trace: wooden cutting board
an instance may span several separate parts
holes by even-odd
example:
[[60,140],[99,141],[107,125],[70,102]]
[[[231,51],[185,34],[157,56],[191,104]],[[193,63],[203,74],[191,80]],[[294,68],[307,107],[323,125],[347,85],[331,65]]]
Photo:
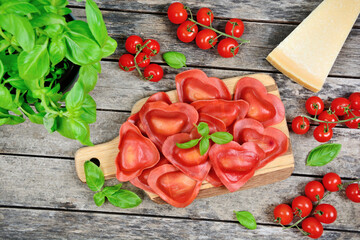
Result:
[[[118,147],[119,137],[105,143],[89,147],[85,147],[78,150],[75,154],[75,165],[78,176],[82,182],[86,182],[84,170],[84,162],[88,160],[93,160],[97,159],[100,163],[100,167],[104,173],[105,179],[110,179],[115,178],[116,174],[115,159],[118,153]],[[290,143],[287,152],[277,158],[261,169],[257,170],[254,175],[239,191],[273,183],[279,181],[283,180],[290,176],[294,168],[294,159]],[[204,180],[197,198],[203,198],[215,196],[223,194],[230,193],[225,187],[214,187]],[[256,78],[264,84],[268,92],[277,96],[280,97],[278,89],[274,79],[270,76],[265,74],[254,74],[246,76]],[[234,89],[238,80],[244,76],[239,76],[223,80],[233,95]],[[272,126],[280,130],[289,137],[289,131],[287,125],[286,118],[282,122],[276,125]],[[147,97],[136,102],[132,109],[132,114],[138,112],[146,101]],[[165,203],[158,195],[148,192],[146,192],[152,200],[158,203]],[[167,92],[172,102],[177,102],[178,100],[176,90]]]

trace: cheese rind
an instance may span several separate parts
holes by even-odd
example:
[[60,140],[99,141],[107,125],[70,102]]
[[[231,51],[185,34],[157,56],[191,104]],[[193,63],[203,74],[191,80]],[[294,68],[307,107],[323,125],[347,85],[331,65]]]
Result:
[[348,35],[360,12],[360,0],[324,0],[289,36],[285,39],[265,58],[276,68],[294,81],[315,92],[320,91]]

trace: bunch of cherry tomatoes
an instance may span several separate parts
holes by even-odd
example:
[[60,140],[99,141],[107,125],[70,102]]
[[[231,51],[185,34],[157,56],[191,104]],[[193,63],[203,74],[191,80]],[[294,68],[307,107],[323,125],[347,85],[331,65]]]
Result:
[[316,96],[313,96],[308,99],[305,104],[306,109],[309,114],[315,117],[303,116],[298,116],[293,119],[292,123],[292,127],[293,131],[297,134],[304,134],[309,131],[310,127],[309,119],[314,121],[319,122],[319,126],[316,127],[313,133],[315,139],[320,142],[327,142],[332,138],[333,134],[333,128],[339,123],[345,123],[346,126],[350,128],[360,128],[360,92],[353,92],[348,99],[342,97],[334,99],[331,103],[329,110],[325,110],[325,106],[323,100]]
[[[323,231],[322,223],[327,224],[333,223],[337,217],[337,211],[333,205],[320,203],[322,200],[332,192],[338,191],[344,187],[338,174],[331,172],[324,176],[321,183],[318,181],[310,181],[305,187],[305,196],[297,196],[292,202],[292,206],[285,204],[281,204],[275,207],[274,212],[275,223],[276,222],[284,226],[289,224],[293,221],[294,215],[301,218],[295,224],[285,228],[297,227],[297,226],[301,221],[302,233],[312,238],[318,238],[322,235]],[[346,196],[352,201],[358,203],[360,202],[360,187],[358,183],[352,183],[347,186],[346,191]],[[325,189],[329,191],[325,195]],[[314,207],[313,202],[317,202]],[[313,212],[312,216],[309,215]]]
[[[127,72],[133,71],[133,70],[137,69],[140,75],[143,79],[148,81],[157,82],[161,80],[163,76],[163,70],[161,66],[157,64],[150,64],[150,57],[157,55],[160,51],[160,45],[156,40],[152,39],[148,39],[144,41],[139,36],[135,35],[130,35],[127,39],[125,43],[125,48],[129,53],[122,55],[119,60],[119,67],[123,70]],[[141,73],[140,68],[145,68],[143,74]]]
[[[234,18],[228,21],[225,27],[225,33],[219,31],[211,27],[214,17],[213,12],[208,8],[200,8],[197,13],[196,16],[197,21],[194,20],[190,9],[179,2],[175,2],[170,5],[168,9],[168,17],[171,22],[175,24],[180,24],[177,30],[177,35],[180,41],[187,43],[192,42],[195,38],[196,45],[201,49],[205,50],[215,46],[217,44],[219,36],[225,36],[226,38],[222,39],[217,46],[217,50],[220,56],[227,58],[234,57],[238,52],[241,44],[249,41],[240,38],[244,31],[244,24],[240,19]],[[201,26],[206,29],[199,31],[199,30],[197,25]],[[190,14],[190,18],[188,18],[188,10]],[[238,44],[237,40],[242,43]]]

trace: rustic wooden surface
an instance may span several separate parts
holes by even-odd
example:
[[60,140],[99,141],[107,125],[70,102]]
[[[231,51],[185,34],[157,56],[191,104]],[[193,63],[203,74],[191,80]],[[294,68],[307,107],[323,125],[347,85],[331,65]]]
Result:
[[[293,198],[301,194],[307,182],[318,179],[327,172],[336,171],[345,181],[360,177],[360,138],[358,129],[349,129],[342,126],[336,127],[332,141],[343,144],[342,151],[332,163],[322,167],[305,167],[305,161],[308,151],[319,144],[312,138],[311,133],[301,136],[290,133],[295,160],[295,170],[291,177],[281,182],[253,189],[196,201],[185,209],[177,209],[170,206],[154,204],[144,193],[129,184],[125,184],[125,188],[135,191],[144,201],[138,208],[124,210],[114,207],[108,203],[99,208],[93,203],[92,192],[77,178],[73,159],[75,151],[82,146],[77,142],[63,138],[58,133],[50,134],[41,126],[27,122],[17,126],[0,126],[0,239],[277,239],[301,239],[301,234],[295,230],[284,231],[272,222],[272,210],[278,203],[290,203]],[[166,67],[160,56],[153,59],[165,68],[165,78],[158,83],[140,81],[135,72],[125,73],[118,69],[116,60],[124,51],[124,43],[127,36],[137,34],[145,38],[156,38],[160,43],[163,51],[174,50],[184,52],[188,59],[188,69],[200,68],[210,76],[224,78],[260,72],[270,73],[277,83],[286,109],[286,122],[290,123],[293,117],[305,112],[303,105],[307,97],[313,94],[288,79],[266,62],[265,56],[319,4],[322,0],[281,0],[277,1],[251,0],[225,2],[220,0],[208,1],[189,0],[185,2],[195,11],[201,7],[211,7],[216,17],[215,27],[223,28],[227,20],[233,17],[244,18],[246,31],[243,37],[252,40],[251,44],[244,46],[235,59],[223,59],[216,54],[216,50],[203,51],[190,44],[181,43],[176,39],[176,27],[167,20],[166,11],[170,1],[160,0],[135,0],[131,1],[97,0],[111,35],[118,40],[119,47],[115,54],[102,62],[103,71],[92,95],[96,101],[98,110],[97,122],[91,126],[91,138],[95,145],[115,138],[119,128],[129,115],[131,108],[136,101],[158,91],[167,91],[175,88],[174,76],[180,71]],[[356,23],[339,56],[323,89],[317,94],[328,102],[337,97],[347,96],[354,91],[360,91],[360,17]],[[334,224],[324,225],[324,239],[360,239],[360,206],[347,200],[343,192],[339,194],[332,194],[326,202],[334,204],[338,211],[338,218]],[[258,229],[253,231],[244,229],[236,221],[232,210],[246,210],[253,213],[258,223]],[[84,3],[70,0],[74,16],[80,19],[84,18]],[[110,180],[105,184],[114,185],[117,180]]]

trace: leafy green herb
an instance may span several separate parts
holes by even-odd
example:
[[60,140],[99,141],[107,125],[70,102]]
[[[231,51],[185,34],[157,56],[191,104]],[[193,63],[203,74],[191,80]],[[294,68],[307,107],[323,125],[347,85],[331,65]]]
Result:
[[100,191],[102,188],[104,184],[105,180],[104,175],[102,171],[97,165],[90,161],[86,161],[84,164],[84,168],[85,172],[86,180],[88,187],[93,191]]
[[216,132],[211,135],[210,134],[210,139],[214,142],[218,144],[224,144],[228,143],[233,140],[233,136],[230,133],[226,132]]
[[94,199],[94,201],[97,206],[101,206],[105,201],[105,194],[102,192],[99,192],[95,193],[93,197]]
[[200,122],[197,127],[197,129],[198,133],[202,136],[204,136],[208,135],[210,130],[209,129],[208,125],[206,123],[202,122]]
[[171,67],[177,69],[184,67],[186,67],[186,59],[185,55],[179,52],[171,51],[163,54],[162,56],[166,63]]
[[132,192],[128,190],[121,189],[109,196],[107,196],[107,198],[111,204],[112,204],[117,207],[124,208],[133,208],[139,205],[142,201],[139,197],[139,196]]
[[209,148],[210,144],[209,138],[207,135],[205,138],[204,136],[201,140],[199,145],[200,155],[204,155],[206,153]]
[[257,227],[256,221],[254,217],[250,212],[246,211],[234,211],[236,215],[236,217],[240,224],[249,229],[252,230],[256,229]]
[[323,166],[327,164],[333,160],[339,153],[341,149],[342,144],[330,143],[328,144],[323,144],[319,146],[318,146],[311,150],[308,156],[306,165],[311,166]]
[[194,139],[187,142],[183,143],[176,143],[176,145],[178,148],[185,149],[191,148],[197,145],[200,140],[201,139]]

